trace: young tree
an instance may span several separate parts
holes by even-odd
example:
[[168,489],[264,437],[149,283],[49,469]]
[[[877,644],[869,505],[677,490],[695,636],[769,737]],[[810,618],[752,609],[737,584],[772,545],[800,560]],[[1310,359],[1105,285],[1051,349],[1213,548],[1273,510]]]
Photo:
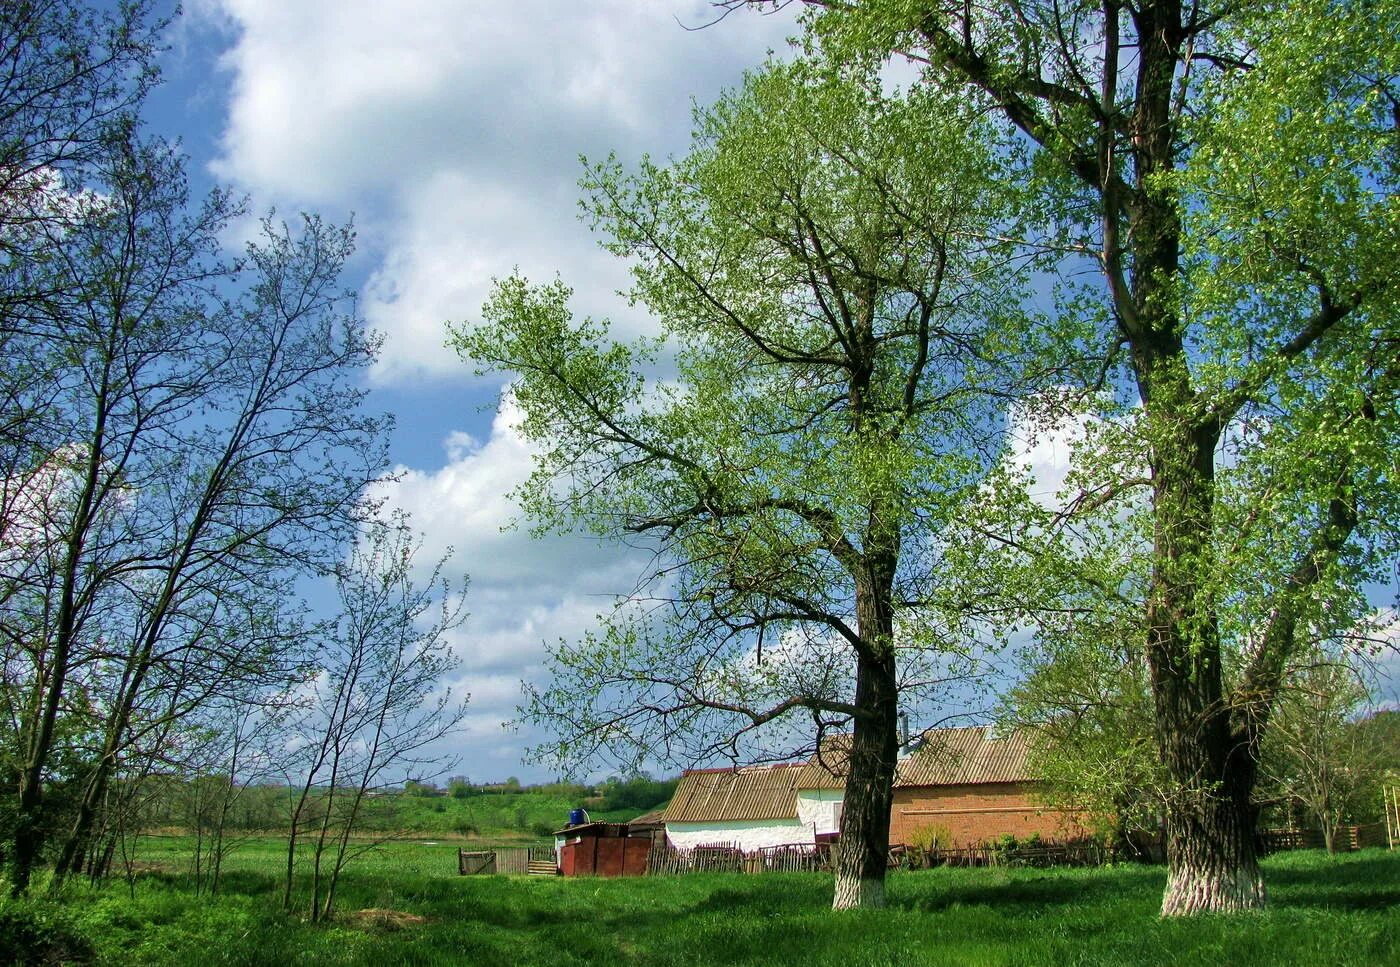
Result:
[[[541,526],[585,526],[610,537],[643,542],[655,555],[637,590],[604,619],[601,632],[552,651],[552,685],[531,691],[525,714],[560,737],[559,758],[576,763],[608,748],[623,761],[759,757],[848,724],[852,731],[834,901],[837,908],[882,905],[900,698],[948,676],[971,642],[949,568],[960,509],[980,485],[1003,436],[999,398],[1035,375],[992,378],[987,361],[1014,348],[1024,274],[995,236],[1015,219],[1014,194],[976,116],[928,89],[891,97],[876,78],[805,66],[771,66],[697,117],[692,152],[666,168],[646,162],[630,177],[611,162],[588,169],[585,207],[615,253],[636,260],[634,297],[664,326],[664,342],[613,343],[600,323],[572,321],[563,282],[533,287],[518,277],[500,281],[483,311],[485,325],[453,329],[454,345],[478,364],[515,373],[510,396],[523,415],[518,428],[540,450],[534,474],[519,496]],[[674,353],[675,379],[645,380],[662,352]]]
[[[1035,150],[1028,178],[1039,187],[1052,243],[1078,263],[1096,262],[1103,286],[1062,311],[1056,327],[1070,339],[1099,332],[1107,374],[1121,368],[1135,394],[1153,531],[1143,628],[1158,751],[1173,784],[1167,818],[1169,872],[1164,915],[1257,908],[1266,898],[1252,839],[1257,752],[1300,626],[1336,586],[1367,575],[1367,524],[1387,516],[1372,505],[1391,496],[1387,475],[1395,427],[1397,224],[1395,214],[1397,105],[1400,101],[1400,10],[1394,3],[1294,0],[1268,5],[1184,4],[1176,0],[1071,5],[1037,2],[990,6],[893,0],[814,0],[813,29],[837,56],[882,58],[897,51],[926,66],[926,84],[965,96],[995,112]],[[1221,610],[1261,558],[1271,564],[1272,604],[1252,626],[1221,624]],[[1220,471],[1240,461],[1255,465],[1254,500],[1239,502],[1242,518],[1220,514]],[[1287,520],[1268,553],[1234,554],[1232,523]],[[1226,691],[1224,641],[1254,631],[1235,687]]]
[[[1001,719],[1033,735],[1029,766],[1033,773],[1049,785],[1048,798],[1061,808],[1076,811],[1086,826],[1107,837],[1114,848],[1128,855],[1138,854],[1155,839],[1167,799],[1167,785],[1153,739],[1147,673],[1135,640],[1115,639],[1086,640],[1100,624],[1078,621],[1072,635],[1049,637],[1027,647],[1021,654],[1024,675],[1006,696]],[[1108,645],[1108,640],[1122,642],[1117,649]]]
[[43,308],[56,294],[53,276],[33,271],[54,258],[47,242],[83,214],[72,190],[81,188],[87,167],[107,155],[112,133],[129,126],[157,73],[153,63],[163,22],[152,22],[150,2],[133,2],[95,7],[66,0],[37,0],[0,6],[0,350],[6,362],[0,377],[0,538],[10,542],[15,482],[32,469],[32,454],[26,441],[44,417],[42,402],[52,359],[30,353],[28,335],[50,330]]
[[1330,854],[1336,852],[1336,830],[1361,805],[1360,796],[1374,790],[1366,780],[1381,771],[1377,749],[1356,723],[1372,698],[1358,656],[1316,645],[1300,655],[1283,688],[1262,753],[1261,784],[1282,796],[1299,799],[1311,814]]
[[448,557],[438,561],[422,584],[415,578],[415,558],[422,542],[412,533],[405,517],[368,523],[334,576],[341,612],[321,630],[317,652],[319,667],[302,720],[302,754],[292,766],[302,770],[302,781],[291,812],[283,906],[290,909],[298,845],[305,833],[311,855],[310,919],[321,922],[332,914],[340,873],[353,858],[375,844],[351,843],[361,824],[368,794],[408,777],[413,782],[440,775],[449,762],[439,743],[457,728],[466,712],[466,697],[455,695],[444,679],[457,662],[448,635],[465,620],[465,582],[455,587],[443,574]]
[[[33,352],[36,335],[56,336],[45,309],[53,299],[71,294],[53,287],[53,275],[43,269],[55,258],[48,241],[82,215],[83,206],[71,191],[94,160],[105,156],[112,132],[128,125],[154,78],[160,23],[152,23],[150,3],[136,2],[96,7],[64,0],[0,4],[0,358],[5,359],[0,371],[0,553],[4,559],[0,581],[0,606],[9,602],[26,584],[16,579],[16,564],[39,552],[25,518],[35,510],[33,478],[48,478],[47,459],[37,453],[32,439],[46,427],[55,355]],[[7,840],[19,816],[16,802],[22,769],[12,738],[22,704],[8,659],[24,631],[6,626],[0,630],[0,788],[0,838]]]
[[[56,3],[7,5],[0,17],[9,92],[27,103],[0,106],[7,158],[23,172],[0,169],[5,194],[0,199],[0,330],[11,366],[5,373],[0,564],[0,702],[7,714],[4,763],[13,770],[16,803],[10,828],[15,891],[24,890],[40,851],[63,819],[55,882],[80,868],[109,784],[133,750],[158,757],[177,720],[251,682],[283,677],[290,639],[278,630],[290,579],[328,564],[360,518],[362,489],[382,470],[382,421],[360,412],[364,392],[351,381],[376,351],[337,281],[354,235],[309,216],[298,233],[270,222],[242,260],[222,257],[219,236],[244,210],[223,191],[191,205],[181,156],[168,143],[142,137],[134,113],[149,81],[153,36],[143,3],[122,4],[103,14]],[[60,757],[77,765],[75,802],[45,802],[45,789]]]
[[[86,255],[69,263],[93,274],[87,299],[61,309],[68,323],[63,349],[70,360],[54,399],[62,414],[51,444],[59,497],[44,502],[45,555],[2,614],[23,665],[24,711],[19,720],[20,781],[15,884],[21,887],[40,844],[27,833],[42,806],[42,777],[53,748],[55,723],[78,689],[97,698],[101,716],[92,767],[56,867],[60,876],[77,867],[99,802],[124,748],[245,680],[283,674],[289,640],[258,615],[280,610],[288,576],[323,561],[357,518],[357,499],[379,468],[379,423],[355,412],[363,391],[345,385],[346,376],[371,358],[372,347],[339,309],[335,283],[350,235],[311,220],[300,238],[272,228],[267,244],[249,250],[256,279],[241,302],[216,301],[205,285],[218,275],[202,261],[227,211],[218,200],[191,224],[182,220],[183,197],[175,174],[159,166],[132,173],[134,199],[116,190],[89,224],[55,243]],[[97,251],[115,265],[92,264]]]

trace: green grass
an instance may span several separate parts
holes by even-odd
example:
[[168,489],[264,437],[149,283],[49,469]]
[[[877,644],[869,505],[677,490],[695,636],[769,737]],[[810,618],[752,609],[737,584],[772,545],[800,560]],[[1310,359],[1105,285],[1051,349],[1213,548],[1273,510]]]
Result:
[[[688,876],[618,880],[455,876],[455,846],[398,842],[346,874],[339,922],[317,927],[275,912],[276,842],[255,843],[232,858],[225,894],[213,900],[192,896],[175,842],[156,842],[147,857],[162,868],[138,878],[133,899],[122,885],[73,892],[59,911],[48,911],[92,939],[99,964],[201,965],[667,965],[926,965],[1055,967],[1059,965],[1201,965],[1238,967],[1400,964],[1400,855],[1371,850],[1333,859],[1319,853],[1285,854],[1266,863],[1272,906],[1263,914],[1164,921],[1156,916],[1164,880],[1162,869],[1126,866],[1101,870],[963,869],[891,874],[888,910],[831,913],[829,876],[801,874]],[[390,909],[426,919],[394,930],[352,918],[362,908]]]

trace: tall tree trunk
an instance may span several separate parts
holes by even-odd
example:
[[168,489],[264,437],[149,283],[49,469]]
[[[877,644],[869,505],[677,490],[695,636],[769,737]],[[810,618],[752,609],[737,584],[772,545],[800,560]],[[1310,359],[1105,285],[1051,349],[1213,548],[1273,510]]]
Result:
[[[1165,916],[1250,909],[1263,905],[1265,894],[1253,842],[1253,746],[1237,741],[1224,696],[1213,558],[1215,450],[1226,413],[1211,413],[1196,393],[1174,286],[1179,278],[1182,227],[1175,197],[1153,185],[1153,180],[1170,173],[1175,163],[1177,123],[1173,99],[1183,36],[1180,0],[1153,0],[1135,12],[1139,37],[1137,94],[1132,121],[1134,192],[1127,206],[1133,289],[1125,325],[1144,413],[1153,485],[1154,547],[1146,613],[1146,654],[1151,674],[1157,745],[1172,785],[1166,818],[1168,881],[1161,911]],[[1105,231],[1119,213],[1105,207]]]
[[109,771],[108,749],[104,749],[104,753],[85,785],[73,823],[63,843],[54,867],[54,877],[50,888],[57,890],[68,875],[81,873],[83,858],[98,811],[98,805],[105,796]]
[[13,858],[11,872],[11,895],[17,897],[27,891],[42,843],[42,834],[37,826],[42,803],[38,787],[31,787],[27,790],[21,787],[13,836]]
[[1166,916],[1245,910],[1263,906],[1265,893],[1254,844],[1254,813],[1250,800],[1255,774],[1254,745],[1232,728],[1228,703],[1224,700],[1221,653],[1213,593],[1214,452],[1219,433],[1216,425],[1185,420],[1191,392],[1178,346],[1172,345],[1147,371],[1153,394],[1148,407],[1155,510],[1154,561],[1147,611],[1147,657],[1151,673],[1157,745],[1172,785],[1166,818],[1168,881],[1161,911]]
[[863,657],[858,660],[856,705],[866,712],[855,719],[837,854],[833,908],[879,907],[885,904],[884,886],[888,858],[889,830],[897,749],[897,691],[892,657],[879,661]]
[[889,589],[893,571],[890,567],[882,580],[859,579],[857,583],[857,616],[864,645],[858,653],[855,699],[856,708],[837,853],[833,909],[884,906],[893,787],[898,751],[898,698]]
[[[1164,917],[1210,912],[1239,912],[1263,907],[1266,897],[1255,840],[1257,812],[1251,801],[1255,772],[1254,754],[1227,729],[1221,712],[1198,710],[1198,729],[1184,730],[1179,739],[1167,742],[1172,751],[1163,755],[1173,782],[1173,798],[1166,815],[1168,877],[1162,907]],[[1164,692],[1180,695],[1184,691],[1200,692],[1190,681],[1165,687]]]
[[[44,774],[52,752],[59,712],[67,690],[67,675],[80,624],[79,617],[88,589],[80,589],[87,539],[111,483],[110,470],[104,449],[113,388],[113,359],[110,353],[103,356],[94,409],[94,424],[84,459],[82,487],[74,503],[64,540],[53,651],[48,663],[46,683],[41,673],[35,683],[35,704],[30,710],[31,722],[21,724],[25,756],[20,769],[11,889],[15,897],[26,891],[43,845]],[[120,327],[114,316],[113,328]]]

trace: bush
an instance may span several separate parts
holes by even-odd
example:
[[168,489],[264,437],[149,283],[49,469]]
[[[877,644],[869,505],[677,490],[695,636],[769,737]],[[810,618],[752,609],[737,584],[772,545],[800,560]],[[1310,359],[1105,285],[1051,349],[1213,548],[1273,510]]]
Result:
[[1046,865],[1047,861],[1044,857],[1032,855],[1045,846],[1038,832],[1034,832],[1021,841],[1011,834],[1003,834],[993,845],[999,862],[1005,865],[1025,865],[1029,863],[1037,865]]
[[31,904],[20,901],[9,901],[0,906],[0,967],[80,963],[90,960],[93,954],[92,943],[70,923],[59,910],[40,904]]
[[952,841],[951,832],[947,826],[931,824],[917,828],[909,835],[909,845],[925,854],[938,849],[945,849],[949,847]]

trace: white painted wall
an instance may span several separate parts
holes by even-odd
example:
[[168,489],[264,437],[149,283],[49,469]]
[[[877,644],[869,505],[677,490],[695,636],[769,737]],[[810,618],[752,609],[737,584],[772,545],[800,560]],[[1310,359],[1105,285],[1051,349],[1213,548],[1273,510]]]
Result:
[[813,828],[816,834],[826,834],[839,832],[844,792],[840,790],[799,790],[797,794],[798,822]]
[[688,849],[705,845],[736,845],[745,852],[765,847],[796,844],[811,845],[815,843],[814,826],[794,819],[776,819],[701,823],[683,823],[667,822],[666,827],[667,840],[673,848]]

